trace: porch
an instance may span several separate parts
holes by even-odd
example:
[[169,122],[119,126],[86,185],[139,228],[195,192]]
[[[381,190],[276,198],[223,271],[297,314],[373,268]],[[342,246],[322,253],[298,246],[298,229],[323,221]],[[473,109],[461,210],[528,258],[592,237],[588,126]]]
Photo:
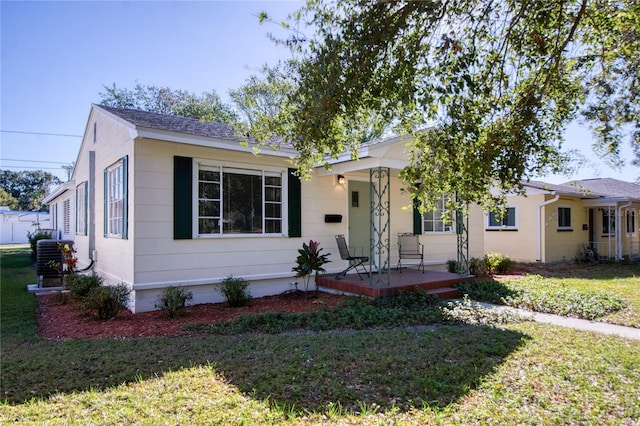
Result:
[[316,276],[316,283],[319,290],[325,289],[357,295],[376,298],[393,296],[400,293],[414,291],[419,288],[442,299],[458,298],[458,290],[452,287],[456,284],[471,280],[472,276],[463,276],[453,273],[428,270],[422,271],[408,268],[401,271],[394,269],[390,270],[389,285],[370,284],[368,276],[363,276],[361,281],[357,273],[347,275],[339,280],[333,275]]

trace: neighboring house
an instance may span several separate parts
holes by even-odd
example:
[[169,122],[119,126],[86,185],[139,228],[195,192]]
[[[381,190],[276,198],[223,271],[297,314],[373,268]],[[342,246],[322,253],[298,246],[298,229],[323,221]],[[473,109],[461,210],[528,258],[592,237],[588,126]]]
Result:
[[[442,269],[447,260],[456,258],[458,247],[455,227],[444,226],[437,212],[423,218],[412,211],[410,198],[397,174],[407,163],[404,139],[389,138],[362,146],[357,162],[346,155],[333,163],[332,172],[319,167],[310,181],[299,180],[289,162],[297,153],[286,145],[275,150],[266,147],[256,156],[251,146],[242,146],[230,126],[179,117],[93,105],[90,114],[71,180],[49,195],[45,201],[55,213],[55,227],[62,238],[74,239],[80,268],[90,267],[110,284],[124,283],[133,290],[129,308],[134,312],[153,310],[159,294],[168,286],[186,286],[193,292],[195,304],[224,301],[219,292],[219,283],[228,276],[241,277],[251,282],[250,292],[255,297],[280,293],[290,289],[294,274],[291,270],[303,242],[315,240],[331,255],[327,270],[334,274],[347,267],[338,254],[335,234],[345,234],[351,247],[362,246],[365,254],[370,253],[370,235],[375,234],[371,268],[381,270],[397,263],[397,233],[418,232],[425,247],[425,264]],[[474,207],[469,215],[469,256],[481,256],[483,252],[483,211]],[[370,207],[373,203],[377,205],[372,215]],[[383,231],[378,236],[372,229]]]
[[640,258],[640,235],[638,231],[640,203],[640,185],[608,178],[576,181],[558,185],[535,181],[524,183],[525,195],[508,195],[506,212],[502,216],[497,212],[487,212],[486,217],[484,242],[486,252],[498,252],[510,256],[513,260],[527,262],[554,262],[581,259],[594,254],[600,259]]
[[21,244],[30,242],[27,235],[41,229],[46,229],[51,227],[50,223],[49,214],[45,212],[13,211],[6,206],[0,206],[0,244]]

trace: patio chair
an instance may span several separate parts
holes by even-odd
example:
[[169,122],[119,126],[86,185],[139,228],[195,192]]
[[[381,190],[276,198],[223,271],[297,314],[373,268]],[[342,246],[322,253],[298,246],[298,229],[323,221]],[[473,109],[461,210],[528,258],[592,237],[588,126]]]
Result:
[[400,233],[398,236],[398,240],[399,258],[397,268],[402,273],[402,260],[419,260],[418,269],[421,269],[424,274],[424,245],[419,242],[419,236],[411,233]]
[[364,262],[368,262],[369,257],[365,256],[358,256],[352,255],[346,243],[344,235],[340,234],[335,236],[338,247],[340,253],[341,259],[346,260],[350,263],[347,268],[336,275],[334,279],[339,279],[345,276],[350,270],[355,269],[359,277],[362,281],[362,277],[359,268],[361,268],[363,274],[367,275],[369,274],[364,266]]

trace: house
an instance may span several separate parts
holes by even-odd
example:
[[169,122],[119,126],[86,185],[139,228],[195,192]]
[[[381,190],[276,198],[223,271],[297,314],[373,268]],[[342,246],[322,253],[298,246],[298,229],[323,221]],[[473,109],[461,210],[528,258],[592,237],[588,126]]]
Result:
[[[362,145],[357,162],[347,155],[334,161],[331,171],[319,167],[310,181],[299,180],[289,161],[297,152],[286,146],[256,154],[252,147],[240,144],[231,127],[222,124],[133,110],[92,105],[71,180],[51,193],[45,200],[58,219],[54,222],[62,238],[74,240],[80,268],[90,268],[111,284],[123,283],[131,288],[130,309],[134,312],[152,311],[159,295],[167,286],[183,286],[192,291],[195,304],[224,301],[218,290],[219,283],[228,276],[241,277],[251,282],[250,291],[254,297],[275,294],[291,289],[294,274],[291,270],[303,242],[314,240],[331,255],[326,271],[336,274],[348,265],[339,255],[334,235],[345,234],[351,247],[362,246],[364,253],[372,253],[369,268],[384,270],[397,263],[397,234],[416,231],[425,247],[425,265],[443,269],[447,260],[455,259],[460,249],[454,227],[444,225],[437,213],[422,217],[412,212],[410,196],[405,192],[397,173],[407,164],[404,140],[397,136]],[[483,211],[473,207],[468,217],[468,256],[483,255]]]
[[640,206],[640,185],[608,178],[573,181],[558,185],[536,181],[524,182],[525,195],[514,194],[507,197],[507,206],[503,216],[498,212],[488,212],[486,216],[484,242],[486,251],[504,253],[516,261],[531,262],[549,262],[570,261],[587,257],[616,260],[640,257],[640,238],[638,217]]
[[20,244],[29,243],[28,234],[34,232],[39,229],[45,229],[50,227],[50,221],[49,214],[45,212],[21,211],[16,211],[10,210],[8,206],[0,206],[0,244]]

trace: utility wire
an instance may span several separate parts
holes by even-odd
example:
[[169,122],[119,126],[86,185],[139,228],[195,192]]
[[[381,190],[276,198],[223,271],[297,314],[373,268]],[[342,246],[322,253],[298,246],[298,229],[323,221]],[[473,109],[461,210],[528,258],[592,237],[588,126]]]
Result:
[[0,130],[0,132],[5,133],[25,134],[34,135],[52,136],[69,137],[84,137],[81,135],[65,134],[57,133],[35,132],[20,131],[14,130]]
[[0,161],[5,161],[22,162],[41,163],[60,164],[68,164],[70,163],[64,162],[49,161],[39,160],[32,160],[12,159],[8,159],[4,158],[6,159],[0,159]]
[[59,167],[28,167],[20,166],[12,165],[14,166],[8,165],[10,166],[0,166],[0,168],[10,168],[27,169],[46,170],[60,170],[63,168]]

